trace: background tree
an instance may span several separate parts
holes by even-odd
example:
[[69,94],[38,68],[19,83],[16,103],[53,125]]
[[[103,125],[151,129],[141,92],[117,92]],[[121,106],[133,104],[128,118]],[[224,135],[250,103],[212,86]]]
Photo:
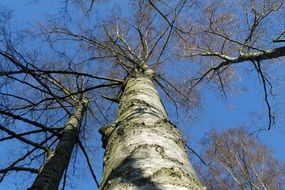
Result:
[[[261,64],[265,60],[284,56],[282,32],[275,39],[275,43],[269,43],[269,36],[283,30],[282,26],[272,22],[277,17],[281,17],[284,9],[282,2],[276,1],[267,1],[256,3],[252,1],[235,2],[237,6],[230,6],[232,2],[198,2],[182,0],[172,1],[129,1],[117,3],[112,1],[66,1],[60,5],[61,12],[27,31],[19,33],[13,30],[7,20],[11,16],[5,16],[2,29],[1,54],[3,61],[1,65],[3,105],[0,112],[3,117],[1,130],[10,136],[3,136],[2,141],[15,138],[28,144],[27,153],[19,154],[19,159],[14,162],[7,158],[1,167],[2,180],[10,170],[37,172],[44,170],[50,160],[49,149],[55,149],[60,144],[67,121],[76,111],[83,98],[89,101],[79,125],[78,139],[72,142],[76,144],[71,160],[74,166],[83,169],[85,165],[79,164],[81,159],[85,159],[92,176],[98,186],[91,160],[98,160],[94,151],[94,143],[98,148],[98,133],[93,132],[103,126],[107,126],[112,122],[115,126],[108,128],[115,134],[121,134],[118,125],[122,113],[118,112],[117,119],[114,123],[117,105],[114,104],[122,99],[129,99],[129,95],[124,95],[128,81],[146,75],[151,76],[162,97],[162,102],[172,102],[159,107],[168,111],[164,118],[167,125],[176,126],[170,121],[179,116],[184,119],[199,102],[199,94],[207,84],[219,83],[223,93],[227,95],[226,90],[234,86],[235,76],[244,74],[241,69],[234,66],[241,62],[249,63],[246,67],[257,72],[260,77],[268,114],[268,130],[274,124],[274,117],[270,104],[271,84],[267,72]],[[62,181],[63,188],[69,176],[74,176],[65,165],[65,174]],[[100,130],[105,134],[104,143],[112,142],[105,131]],[[38,148],[45,151],[34,153],[29,146]],[[29,125],[36,126],[40,130],[30,131]],[[21,143],[14,147],[20,150],[24,150]],[[123,110],[125,105],[121,100],[119,110]],[[140,125],[144,126],[148,123],[141,119]],[[270,23],[274,30],[266,31]],[[79,154],[76,150],[78,146],[83,151]],[[176,68],[179,72],[179,76],[173,73]],[[150,107],[146,106],[146,111],[141,111],[144,115]],[[113,10],[103,14],[102,10]],[[154,70],[154,74],[148,75],[150,70]],[[139,104],[141,109],[146,105]],[[210,83],[200,83],[207,80]],[[153,183],[154,188],[160,188]],[[143,184],[132,183],[138,186]],[[118,148],[123,143],[118,143]],[[174,151],[173,147],[169,152]]]
[[272,152],[270,148],[260,143],[258,139],[254,135],[249,133],[244,127],[240,128],[235,128],[226,130],[221,132],[211,131],[205,138],[202,143],[204,155],[202,156],[208,161],[208,165],[206,168],[204,164],[197,165],[201,178],[208,189],[284,189],[284,164],[282,167],[282,164],[272,157]]

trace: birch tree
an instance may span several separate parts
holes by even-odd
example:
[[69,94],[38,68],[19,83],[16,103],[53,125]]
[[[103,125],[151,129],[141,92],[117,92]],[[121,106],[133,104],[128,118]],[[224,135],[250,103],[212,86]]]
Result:
[[204,139],[201,144],[204,149],[204,158],[207,159],[208,166],[200,165],[199,173],[202,177],[201,178],[207,186],[208,189],[283,189],[285,184],[281,181],[284,177],[284,166],[277,160],[273,158],[272,151],[269,147],[262,144],[255,135],[249,133],[244,127],[225,130],[221,132],[211,131]]

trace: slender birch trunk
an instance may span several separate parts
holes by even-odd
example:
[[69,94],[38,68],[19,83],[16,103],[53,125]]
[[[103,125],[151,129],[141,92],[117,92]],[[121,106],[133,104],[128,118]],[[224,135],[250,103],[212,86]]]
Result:
[[104,159],[104,166],[103,177],[100,189],[105,190],[134,190],[138,189],[157,190],[176,190],[203,189],[195,174],[195,172],[189,161],[182,137],[178,130],[169,122],[167,114],[152,81],[153,70],[148,69],[143,73],[138,74],[134,77],[130,77],[126,82],[123,93],[120,99],[116,121],[110,127],[100,129],[106,148]]
[[85,109],[87,105],[87,101],[83,100],[76,108],[75,112],[73,114],[69,119],[65,125],[62,135],[55,149],[48,158],[46,162],[40,171],[33,184],[28,190],[57,190],[65,170],[67,167],[70,160],[73,148],[77,141],[79,131],[79,127],[82,116]]

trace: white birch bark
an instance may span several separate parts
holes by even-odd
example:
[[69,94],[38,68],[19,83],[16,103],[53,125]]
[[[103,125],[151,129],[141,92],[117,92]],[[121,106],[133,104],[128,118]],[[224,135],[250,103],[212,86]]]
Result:
[[[119,108],[116,121],[110,126],[101,130],[106,144],[106,150],[104,158],[104,166],[103,177],[100,189],[105,190],[136,190],[140,189],[155,190],[175,190],[204,189],[199,182],[189,161],[182,137],[178,130],[169,122],[166,112],[157,92],[154,87],[151,74],[137,74],[137,76],[127,80],[124,90],[119,103]],[[149,69],[144,73],[152,73]]]
[[32,186],[27,190],[57,190],[65,170],[67,168],[72,152],[73,148],[77,141],[79,130],[80,121],[86,106],[88,100],[83,100],[76,108],[75,112],[73,114],[69,119],[65,125],[62,135],[55,149],[48,158],[44,165],[41,169]]

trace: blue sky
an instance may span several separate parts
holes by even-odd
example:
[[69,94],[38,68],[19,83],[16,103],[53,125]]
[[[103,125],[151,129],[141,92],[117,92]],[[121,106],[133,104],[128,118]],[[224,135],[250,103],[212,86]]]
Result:
[[[201,107],[196,109],[193,113],[194,120],[183,119],[183,115],[176,119],[172,103],[165,104],[173,120],[179,127],[184,133],[187,141],[193,148],[199,150],[197,144],[207,131],[212,128],[221,129],[237,127],[241,125],[249,126],[251,131],[255,131],[259,126],[267,127],[267,119],[265,105],[263,99],[263,93],[261,84],[254,72],[248,72],[242,76],[238,81],[234,82],[233,90],[228,92],[228,97],[225,99],[217,88],[202,88]],[[272,66],[271,70],[280,80],[273,84],[275,88],[276,97],[271,98],[272,107],[276,113],[276,125],[272,130],[263,132],[258,135],[261,141],[273,149],[275,158],[285,162],[285,152],[283,147],[285,143],[285,131],[284,127],[285,121],[285,91],[284,93],[285,86],[284,79],[285,67],[281,65],[284,64],[284,58],[283,61]],[[14,10],[14,20],[17,26],[30,26],[35,22],[40,22],[46,18],[48,14],[56,14],[60,8],[57,3],[51,3],[54,1],[39,1],[39,3],[34,3],[24,0],[2,0],[0,4]],[[93,162],[97,169],[96,175],[100,179],[102,168],[102,162],[103,150],[100,149],[101,144],[99,136],[94,129],[94,134],[98,140],[96,143],[94,152],[97,156],[98,160]],[[76,174],[79,178],[80,183],[69,189],[94,189],[95,184],[91,179],[90,174],[80,174]],[[13,178],[0,184],[0,190],[4,190],[14,188],[13,184],[10,184]],[[8,148],[1,145],[1,151],[0,156],[5,157],[3,149]],[[179,77],[174,73],[172,69],[169,69],[174,77]],[[240,69],[243,69],[249,65],[240,66]]]

